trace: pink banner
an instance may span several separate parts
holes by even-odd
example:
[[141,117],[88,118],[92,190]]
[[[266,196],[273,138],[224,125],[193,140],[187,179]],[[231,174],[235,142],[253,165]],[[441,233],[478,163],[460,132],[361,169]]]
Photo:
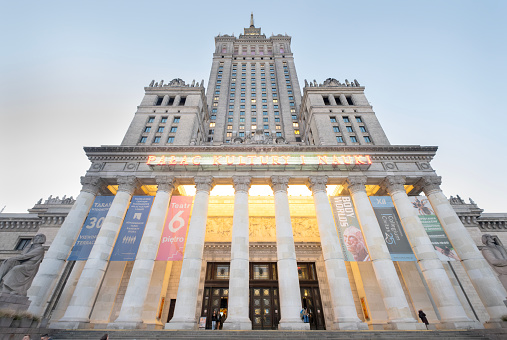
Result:
[[181,261],[183,257],[185,238],[192,204],[193,196],[173,196],[170,202],[166,217],[164,228],[157,255],[156,260],[163,261]]

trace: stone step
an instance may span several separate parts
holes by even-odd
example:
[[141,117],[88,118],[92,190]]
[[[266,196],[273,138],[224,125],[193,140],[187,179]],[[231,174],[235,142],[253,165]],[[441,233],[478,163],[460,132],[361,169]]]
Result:
[[489,339],[494,340],[507,339],[507,330],[499,329],[489,329],[491,330],[430,331],[316,331],[222,331],[213,331],[209,330],[193,331],[158,330],[51,330],[52,337],[56,340],[80,340],[99,339],[103,334],[108,333],[110,339],[126,339],[130,340],[161,339],[240,339],[242,340],[259,339],[375,339],[396,340],[397,339],[436,339],[440,340],[471,339]]

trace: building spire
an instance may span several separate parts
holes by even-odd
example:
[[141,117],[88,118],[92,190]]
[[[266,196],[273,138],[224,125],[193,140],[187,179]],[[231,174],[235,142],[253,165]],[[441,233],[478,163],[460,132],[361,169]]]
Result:
[[251,12],[250,25],[250,27],[255,27],[254,24],[253,12]]

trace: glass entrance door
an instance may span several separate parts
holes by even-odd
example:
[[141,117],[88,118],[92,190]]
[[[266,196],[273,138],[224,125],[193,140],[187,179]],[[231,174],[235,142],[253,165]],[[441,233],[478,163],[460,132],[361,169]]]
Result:
[[251,305],[251,313],[252,329],[277,329],[279,317],[279,310],[278,289],[270,287],[255,287],[250,289]]
[[317,287],[301,287],[302,307],[307,309],[309,316],[310,329],[315,329],[324,330],[325,328],[324,318],[321,303],[319,290],[317,285]]
[[213,312],[214,311],[221,315],[221,319],[222,323],[226,320],[227,316],[228,296],[229,289],[225,287],[204,287],[204,294],[203,305],[201,315],[207,317],[206,324],[206,329],[211,329],[211,320]]

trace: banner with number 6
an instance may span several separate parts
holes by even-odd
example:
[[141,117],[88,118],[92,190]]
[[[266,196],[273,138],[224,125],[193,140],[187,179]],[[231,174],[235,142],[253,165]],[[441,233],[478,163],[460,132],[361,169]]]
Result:
[[115,196],[97,196],[94,201],[82,228],[69,257],[67,261],[86,261],[90,253],[100,229]]
[[161,240],[160,243],[156,260],[161,261],[181,261],[183,258],[183,254],[186,234],[193,198],[192,196],[172,196],[167,213]]

